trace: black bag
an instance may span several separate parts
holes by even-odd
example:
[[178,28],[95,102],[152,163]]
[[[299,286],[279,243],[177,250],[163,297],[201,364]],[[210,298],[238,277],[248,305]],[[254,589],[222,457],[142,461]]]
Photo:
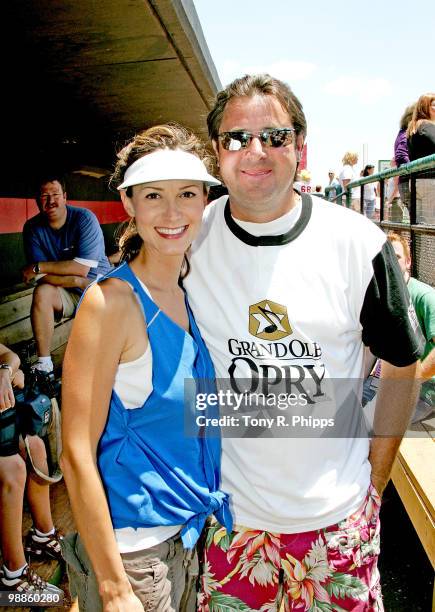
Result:
[[15,408],[10,408],[0,412],[0,456],[11,456],[18,453],[19,449],[19,428],[17,412]]
[[16,394],[16,406],[18,413],[20,428],[23,438],[27,435],[36,435],[43,437],[47,434],[50,421],[52,408],[50,398],[43,393],[38,393],[30,389],[30,392]]

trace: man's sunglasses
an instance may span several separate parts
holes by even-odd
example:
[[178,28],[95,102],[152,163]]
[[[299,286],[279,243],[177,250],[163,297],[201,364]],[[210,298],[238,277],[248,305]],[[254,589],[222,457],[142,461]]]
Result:
[[224,150],[235,151],[248,147],[254,137],[258,138],[263,146],[276,148],[288,145],[293,142],[293,133],[296,131],[292,128],[266,128],[256,133],[240,130],[227,132],[223,132],[217,136],[221,142]]

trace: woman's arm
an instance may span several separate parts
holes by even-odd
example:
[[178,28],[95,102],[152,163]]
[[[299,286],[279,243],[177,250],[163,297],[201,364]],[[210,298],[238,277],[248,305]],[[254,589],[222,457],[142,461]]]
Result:
[[0,412],[14,406],[15,404],[15,399],[12,386],[22,386],[22,372],[19,370],[20,360],[17,354],[10,350],[2,344],[0,344],[0,363],[7,367],[0,368]]
[[124,570],[114,535],[109,509],[97,466],[97,446],[107,419],[112,388],[118,364],[128,338],[129,307],[132,303],[132,293],[126,284],[114,278],[100,285],[96,285],[89,290],[75,318],[64,361],[63,372],[62,416],[62,438],[63,442],[62,465],[75,520],[96,574],[105,611],[114,610],[143,610],[143,606],[133,593]]

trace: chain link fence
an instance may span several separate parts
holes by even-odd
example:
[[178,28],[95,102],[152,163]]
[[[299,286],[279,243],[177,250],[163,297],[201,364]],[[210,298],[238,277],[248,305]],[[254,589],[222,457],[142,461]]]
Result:
[[[362,178],[349,184],[346,191],[346,198],[343,198],[343,204],[349,207],[358,208],[361,213],[370,218],[386,232],[392,230],[403,235],[409,241],[412,258],[412,276],[430,285],[435,287],[435,154],[396,168],[392,168],[375,175]],[[379,207],[373,204],[373,184],[376,188],[376,193],[379,203]],[[360,188],[360,199],[351,196],[354,188]]]

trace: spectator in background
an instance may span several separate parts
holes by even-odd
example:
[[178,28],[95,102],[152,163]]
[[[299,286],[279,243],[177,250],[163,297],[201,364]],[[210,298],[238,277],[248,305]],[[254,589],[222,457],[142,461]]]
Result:
[[[339,181],[343,191],[346,191],[348,184],[358,178],[358,175],[356,169],[356,165],[358,162],[358,153],[351,151],[345,152],[342,162],[343,162],[343,166],[339,175]],[[360,210],[360,188],[353,188],[351,196],[351,208],[359,213]]]
[[[423,382],[421,387],[420,394],[412,419],[413,424],[428,417],[435,410],[435,289],[428,285],[410,276],[411,262],[410,249],[407,240],[400,234],[391,231],[386,235],[392,245],[409,292],[416,316],[425,340],[425,347],[421,359],[420,376]],[[373,373],[365,383],[365,392],[367,399],[371,400],[376,392],[377,382],[382,370],[379,359],[373,369]]]
[[424,352],[421,358],[422,365],[420,373],[422,378],[431,382],[433,391],[431,392],[435,395],[435,352],[435,289],[411,276],[410,272],[411,268],[411,257],[409,245],[404,237],[394,232],[389,232],[387,236],[393,247],[395,252],[410,295],[422,331],[426,341]]
[[[394,144],[394,158],[396,166],[398,167],[410,162],[409,156],[406,132],[415,107],[415,103],[406,108],[400,120],[400,128]],[[409,180],[408,176],[400,176],[398,180],[398,187],[402,204],[409,210],[410,201],[409,198]]]
[[[384,218],[389,221],[401,223],[404,222],[409,222],[409,216],[406,207],[402,204],[399,192],[398,183],[399,176],[395,176],[387,179],[384,183],[385,202],[387,213]],[[390,163],[391,168],[397,167],[394,157]]]
[[[407,129],[407,138],[410,161],[435,154],[435,93],[428,93],[420,96],[415,106],[412,117]],[[417,222],[430,223],[435,223],[435,171],[425,172],[422,178],[418,178],[416,187],[417,195]]]
[[318,196],[322,198],[324,198],[324,193],[322,191],[322,186],[320,185],[316,185],[314,193],[314,195]]
[[[375,182],[364,185],[364,213],[369,219],[373,219],[376,201],[376,197],[378,196],[377,187],[377,183]],[[374,166],[368,163],[364,168],[362,176],[365,177],[373,175],[374,171]]]
[[51,175],[40,180],[36,200],[40,212],[25,223],[23,230],[23,238],[27,264],[23,269],[23,280],[28,283],[37,282],[33,295],[31,310],[31,322],[36,344],[38,359],[35,368],[44,372],[52,372],[53,366],[50,351],[55,321],[72,316],[84,288],[92,281],[108,272],[111,266],[105,254],[105,246],[102,230],[94,213],[84,208],[78,208],[67,205],[67,196],[63,180],[57,176]]
[[334,201],[341,204],[341,197],[339,202],[336,198],[342,191],[341,185],[335,176],[334,170],[330,170],[328,173],[329,180],[328,184],[325,188],[325,198],[330,201]]
[[[26,559],[26,555],[38,560],[49,558],[61,558],[60,543],[61,538],[53,525],[50,507],[49,486],[27,477],[25,458],[20,455],[20,441],[16,417],[13,387],[21,388],[25,385],[23,372],[19,369],[20,363],[19,356],[0,343],[0,546],[3,564],[0,570],[0,591],[8,591],[20,593],[41,593],[62,595],[62,591],[54,585],[48,584],[30,568]],[[44,441],[37,436],[27,436],[33,459],[46,471],[47,467]],[[26,487],[28,500],[34,524],[27,537],[24,551],[22,538],[23,499]]]

